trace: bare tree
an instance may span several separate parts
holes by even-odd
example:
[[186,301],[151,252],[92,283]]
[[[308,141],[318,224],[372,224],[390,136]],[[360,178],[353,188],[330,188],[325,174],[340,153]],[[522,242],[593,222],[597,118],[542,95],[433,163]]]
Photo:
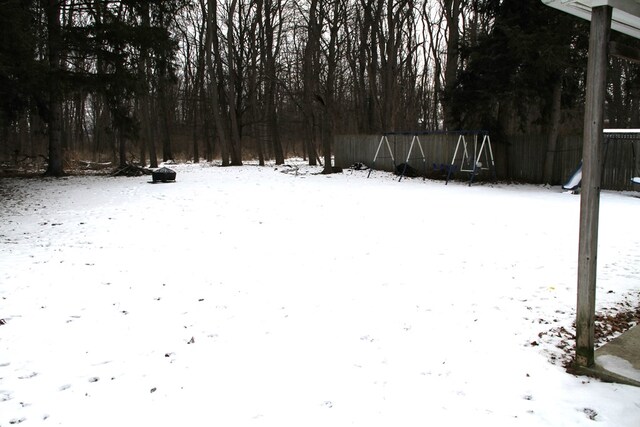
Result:
[[284,154],[280,135],[278,114],[277,107],[277,94],[279,82],[277,71],[277,60],[281,44],[280,43],[282,35],[282,0],[264,0],[263,3],[264,8],[260,25],[260,32],[261,60],[264,65],[265,93],[264,92],[265,101],[266,123],[267,135],[271,142],[271,146],[276,164],[284,164]]
[[554,184],[553,179],[553,168],[555,159],[555,155],[561,122],[561,107],[562,85],[563,75],[559,73],[555,78],[552,95],[552,101],[550,117],[550,122],[547,145],[547,151],[545,157],[543,177],[543,182],[550,184]]
[[242,165],[241,144],[239,125],[239,114],[237,104],[236,84],[238,79],[237,74],[240,67],[238,63],[239,59],[235,53],[234,18],[235,12],[238,4],[238,0],[230,0],[227,12],[227,53],[228,75],[228,81],[226,86],[230,131],[230,144],[229,144],[231,160],[231,165],[237,166]]
[[340,31],[345,19],[346,11],[343,0],[332,0],[324,5],[327,10],[322,12],[327,22],[329,37],[328,42],[326,39],[326,79],[323,92],[324,96],[320,95],[319,98],[322,114],[322,141],[324,160],[324,165],[323,174],[331,174],[334,170],[332,164],[332,146],[334,142],[336,105],[335,106],[336,90],[337,70],[340,51],[339,52],[340,40]]
[[316,126],[317,118],[316,107],[319,84],[318,58],[320,50],[321,24],[318,18],[318,14],[319,0],[311,0],[308,13],[307,34],[306,44],[304,48],[303,65],[303,98],[305,130],[305,135],[310,165],[316,165]]
[[[222,115],[218,80],[222,72],[222,65],[218,47],[217,2],[216,0],[207,0],[207,10],[206,12],[207,30],[205,42],[205,54],[209,80],[209,96],[211,100],[211,108],[214,119],[215,127],[221,149],[222,165],[225,166],[229,165],[229,152],[225,132],[225,127]],[[216,60],[212,59],[215,55]]]
[[60,176],[64,175],[63,163],[63,150],[61,134],[62,118],[62,99],[61,76],[61,67],[60,58],[62,46],[61,23],[60,24],[61,10],[65,3],[64,1],[56,0],[42,0],[44,10],[46,15],[47,23],[48,45],[48,62],[49,68],[47,90],[48,88],[48,133],[49,137],[48,164],[45,174],[49,176]]
[[263,128],[262,124],[263,114],[260,109],[259,98],[260,85],[258,80],[261,74],[260,55],[263,50],[258,40],[263,40],[257,33],[259,28],[262,33],[262,25],[264,9],[264,4],[263,0],[258,0],[254,2],[255,10],[248,34],[248,41],[247,45],[250,64],[249,65],[247,78],[248,82],[248,104],[252,134],[255,142],[255,147],[258,157],[259,165],[263,166],[265,163],[265,155],[263,141]]
[[[421,17],[425,24],[423,27],[423,36],[425,45],[428,46],[423,49],[423,59],[426,69],[432,71],[424,73],[423,87],[431,86],[431,91],[425,90],[423,93],[423,113],[426,127],[435,130],[441,129],[439,121],[440,117],[438,113],[441,109],[441,99],[443,72],[442,57],[440,53],[442,48],[443,38],[441,31],[444,21],[444,11],[440,8],[434,8],[429,1],[424,1],[423,4]],[[427,96],[429,92],[432,96]]]
[[448,38],[447,39],[447,54],[444,75],[444,118],[445,128],[452,126],[454,121],[452,116],[450,99],[457,79],[459,60],[459,51],[460,33],[459,29],[461,9],[461,0],[442,0],[442,6],[447,25]]
[[[139,137],[140,145],[140,161],[145,165],[146,153],[148,149],[150,167],[157,168],[158,164],[155,137],[155,127],[151,115],[151,107],[152,99],[150,95],[151,87],[150,82],[152,73],[151,68],[151,61],[148,46],[142,46],[140,50],[140,60],[138,65],[140,92],[137,104],[138,114],[141,128]],[[148,30],[150,27],[150,12],[148,2],[143,2],[141,5],[140,15],[142,28]]]

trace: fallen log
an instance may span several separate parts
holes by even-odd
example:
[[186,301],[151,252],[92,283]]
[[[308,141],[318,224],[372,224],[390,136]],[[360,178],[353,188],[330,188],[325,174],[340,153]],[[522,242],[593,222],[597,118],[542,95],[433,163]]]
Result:
[[118,176],[135,177],[152,174],[152,171],[146,168],[137,165],[131,164],[127,164],[114,170],[111,174],[111,176]]

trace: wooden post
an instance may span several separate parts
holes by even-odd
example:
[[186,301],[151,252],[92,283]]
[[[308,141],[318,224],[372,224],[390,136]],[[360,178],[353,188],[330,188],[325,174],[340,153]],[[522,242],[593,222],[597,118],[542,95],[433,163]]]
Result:
[[586,103],[585,108],[583,154],[583,171],[581,189],[579,249],[576,332],[576,367],[591,367],[594,363],[594,332],[596,284],[599,205],[602,167],[604,107],[605,103],[606,75],[608,60],[608,46],[611,24],[612,8],[608,6],[600,6],[592,9],[587,76]]

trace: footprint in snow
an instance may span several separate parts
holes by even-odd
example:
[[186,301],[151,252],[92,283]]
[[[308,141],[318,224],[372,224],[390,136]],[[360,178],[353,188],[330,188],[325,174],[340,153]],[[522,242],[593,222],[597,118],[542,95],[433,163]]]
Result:
[[34,377],[38,375],[38,373],[36,372],[31,372],[31,373],[24,375],[18,377],[18,379],[29,379]]

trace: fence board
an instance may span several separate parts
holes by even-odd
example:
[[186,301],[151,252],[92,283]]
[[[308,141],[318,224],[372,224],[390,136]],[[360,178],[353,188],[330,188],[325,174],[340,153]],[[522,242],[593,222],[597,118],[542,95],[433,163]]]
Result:
[[[492,142],[498,179],[541,184],[543,179],[543,169],[546,155],[547,141],[545,135],[516,135],[506,137],[502,143]],[[603,173],[602,189],[615,190],[639,190],[638,186],[631,183],[631,177],[640,175],[640,143],[631,141],[616,141],[608,144]],[[408,164],[420,171],[426,166],[427,176],[435,176],[434,165],[447,164],[451,163],[458,137],[457,135],[436,134],[432,135],[418,135],[426,157],[426,165],[423,162],[421,153],[417,144],[413,148]],[[357,162],[373,167],[373,160],[382,135],[341,135],[336,137],[336,142],[334,150],[336,166],[346,168]],[[574,171],[580,162],[582,154],[582,136],[570,135],[559,138],[555,155],[552,185],[563,184]],[[375,164],[375,169],[393,171],[395,165],[405,162],[413,135],[389,135],[389,141],[396,163],[392,160],[385,143],[383,144]],[[633,153],[634,148],[636,154],[635,163]]]

